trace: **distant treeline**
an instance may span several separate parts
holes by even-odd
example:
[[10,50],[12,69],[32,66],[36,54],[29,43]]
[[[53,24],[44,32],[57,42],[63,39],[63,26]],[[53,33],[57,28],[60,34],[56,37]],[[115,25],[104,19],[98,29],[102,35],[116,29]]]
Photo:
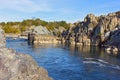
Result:
[[24,20],[21,22],[10,22],[4,23],[6,22],[1,22],[0,24],[5,32],[8,33],[17,33],[15,34],[19,33],[18,34],[27,30],[29,27],[34,25],[35,26],[39,26],[40,25],[44,26],[49,30],[54,30],[56,28],[60,27],[64,27],[66,29],[70,27],[70,24],[69,24],[64,21],[59,21],[49,22],[41,20],[38,18],[36,19],[30,19]]

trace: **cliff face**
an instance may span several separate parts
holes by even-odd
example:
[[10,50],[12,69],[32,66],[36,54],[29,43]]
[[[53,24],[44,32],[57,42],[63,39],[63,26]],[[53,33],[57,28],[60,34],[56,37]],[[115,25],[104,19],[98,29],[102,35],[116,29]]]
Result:
[[58,38],[54,36],[48,35],[39,35],[32,33],[30,34],[28,34],[28,42],[34,44],[42,44],[55,43],[59,43],[58,39],[57,41]]
[[57,37],[55,36],[53,36],[52,32],[48,31],[46,27],[38,26],[39,27],[36,27],[31,31],[32,32],[28,34],[28,42],[35,44],[49,43],[58,43]]
[[48,75],[47,71],[41,67],[38,66],[36,62],[32,59],[32,57],[26,54],[18,53],[15,51],[11,49],[6,48],[5,45],[6,45],[5,40],[4,32],[1,28],[0,31],[0,41],[1,39],[0,44],[0,80],[52,80]]
[[103,15],[99,16],[98,17],[92,14],[88,14],[85,18],[84,21],[75,23],[73,25],[71,28],[67,30],[62,33],[62,41],[66,43],[74,44],[89,45],[102,45],[107,42],[110,38],[111,36],[110,34],[116,30],[119,30],[120,26],[120,10],[119,12],[111,13],[107,15]]

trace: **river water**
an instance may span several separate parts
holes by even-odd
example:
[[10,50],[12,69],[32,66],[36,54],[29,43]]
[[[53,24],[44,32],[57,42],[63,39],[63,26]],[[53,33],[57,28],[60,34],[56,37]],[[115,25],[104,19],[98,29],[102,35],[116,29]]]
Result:
[[54,80],[120,80],[120,56],[109,55],[102,50],[98,48],[94,47],[90,47],[86,46],[83,47],[79,46],[67,46],[59,44],[44,44],[37,46],[32,45],[28,44],[26,40],[24,39],[19,39],[13,40],[9,38],[9,40],[7,37],[6,43],[7,41],[7,46],[8,48],[12,48],[16,50],[17,52],[21,52],[24,54],[29,54],[35,59],[38,64],[39,65],[47,69],[50,77],[51,76]]

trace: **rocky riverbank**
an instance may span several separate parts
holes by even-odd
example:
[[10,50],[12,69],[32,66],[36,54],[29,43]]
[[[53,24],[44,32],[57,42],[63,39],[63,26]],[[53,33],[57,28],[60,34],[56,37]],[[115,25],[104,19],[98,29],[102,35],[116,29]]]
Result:
[[55,36],[46,28],[41,26],[38,26],[36,27],[29,33],[28,34],[28,40],[30,43],[37,44],[51,43],[57,43],[60,41],[56,40],[59,38]]
[[1,28],[0,31],[0,80],[51,80],[53,79],[48,76],[48,72],[43,68],[38,66],[36,62],[34,61],[30,55],[19,53],[12,49],[10,49],[6,48],[6,43],[4,31]]
[[[61,35],[61,39],[63,43],[71,44],[84,45],[90,45],[101,46],[105,46],[107,51],[109,47],[109,50],[115,51],[120,51],[120,39],[119,41],[120,37],[119,33],[120,31],[120,11],[117,12],[111,13],[110,13],[107,15],[96,16],[93,14],[88,14],[84,19],[84,21],[74,23],[68,30],[64,31],[63,32]],[[116,48],[114,49],[112,50],[112,48]]]
[[53,43],[59,43],[59,40],[58,42],[57,37],[48,35],[38,35],[31,33],[33,34],[29,34],[28,37],[28,41],[31,43],[36,44],[40,44]]

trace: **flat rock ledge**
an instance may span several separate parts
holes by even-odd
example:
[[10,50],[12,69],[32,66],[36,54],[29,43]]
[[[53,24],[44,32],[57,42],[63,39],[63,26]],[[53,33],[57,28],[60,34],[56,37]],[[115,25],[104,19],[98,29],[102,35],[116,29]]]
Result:
[[1,28],[0,30],[0,41],[1,39],[0,46],[0,80],[54,80],[48,76],[48,72],[43,68],[38,66],[37,64],[31,56],[27,54],[24,54],[16,52],[15,50],[6,48],[5,44],[6,45],[5,39],[4,32]]

